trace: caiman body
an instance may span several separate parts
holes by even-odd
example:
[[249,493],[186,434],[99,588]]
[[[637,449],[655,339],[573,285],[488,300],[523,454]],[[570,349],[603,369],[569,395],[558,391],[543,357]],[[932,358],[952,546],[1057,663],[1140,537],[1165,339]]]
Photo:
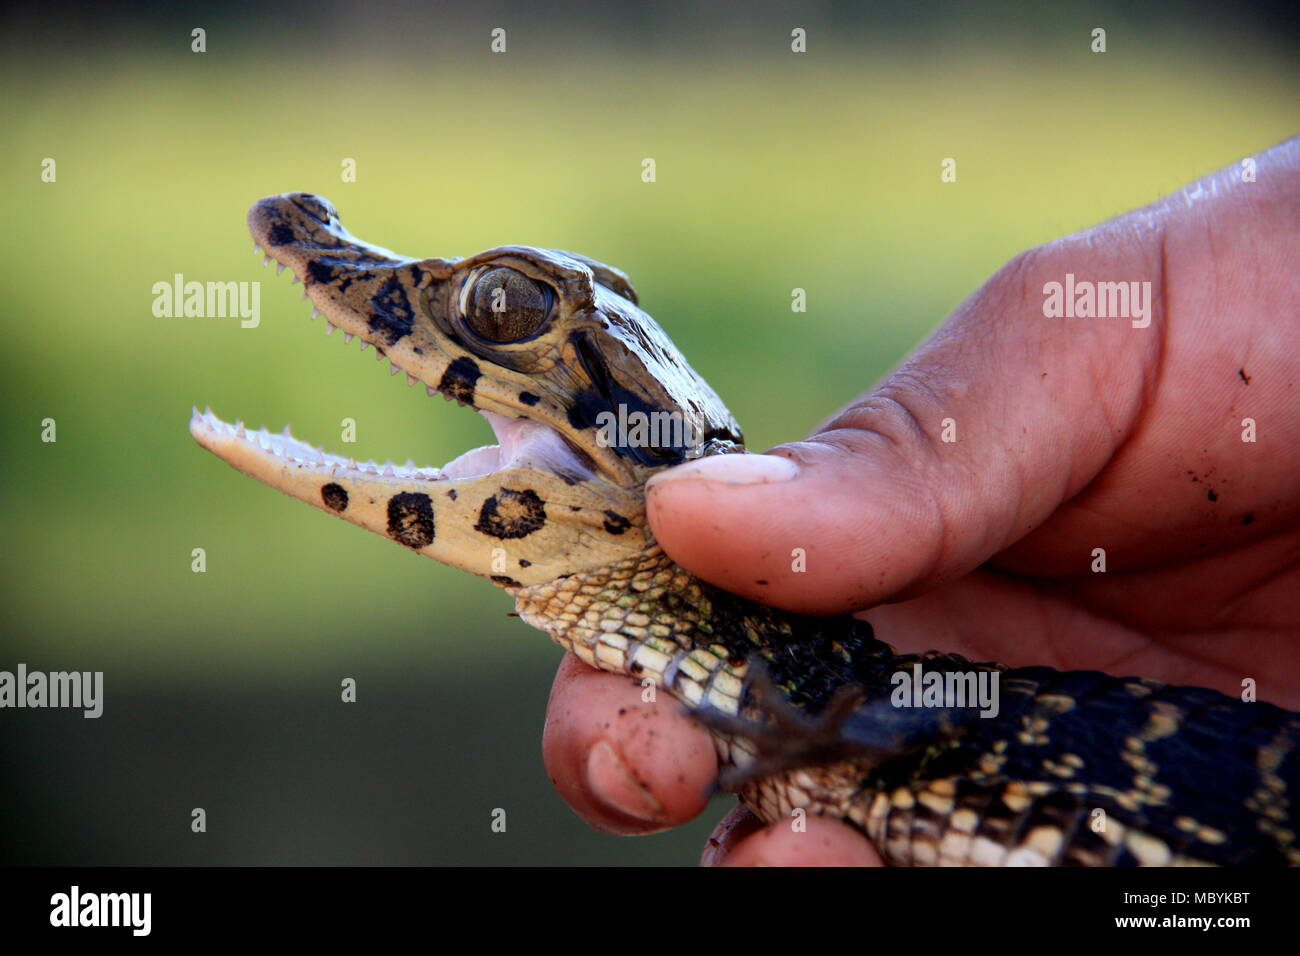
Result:
[[[656,544],[645,520],[644,484],[656,471],[702,455],[744,452],[741,430],[723,404],[644,311],[624,273],[580,255],[521,246],[500,247],[465,259],[410,259],[350,237],[329,202],[309,194],[285,194],[255,203],[248,220],[257,248],[292,272],[325,320],[389,360],[392,372],[483,412],[501,440],[439,468],[359,464],[282,434],[255,432],[196,411],[190,429],[199,442],[244,473],[441,562],[489,578],[513,595],[520,616],[592,666],[654,683],[685,703],[712,731],[726,781],[766,822],[786,818],[797,809],[844,819],[864,832],[890,863],[920,865],[1296,864],[1299,717],[1269,704],[1143,679],[1034,667],[1011,669],[940,653],[899,655],[859,619],[806,617],[771,609],[708,585],[672,562]],[[951,694],[899,706],[900,675],[930,676],[950,691],[996,675],[997,713]]]

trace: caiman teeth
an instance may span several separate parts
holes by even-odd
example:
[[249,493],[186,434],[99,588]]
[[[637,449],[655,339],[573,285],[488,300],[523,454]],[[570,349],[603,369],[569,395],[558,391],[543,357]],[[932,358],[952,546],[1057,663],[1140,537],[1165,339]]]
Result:
[[442,467],[416,467],[411,459],[402,467],[389,460],[382,466],[371,460],[363,463],[331,453],[293,437],[288,426],[280,433],[274,435],[265,427],[253,432],[239,422],[231,425],[216,417],[209,409],[201,413],[194,409],[189,429],[199,443],[233,465],[267,483],[301,497],[292,487],[301,487],[302,473],[319,478],[381,480],[399,488],[414,481],[438,482],[474,479],[512,468],[546,469],[577,476],[592,474],[558,434],[547,427],[525,419],[514,419],[483,411],[500,444],[482,446],[463,453]]
[[216,439],[234,439],[245,444],[254,446],[288,464],[300,466],[322,475],[339,476],[340,471],[372,476],[380,475],[402,481],[415,480],[439,481],[447,479],[442,469],[434,466],[417,467],[410,458],[405,466],[396,466],[390,460],[384,467],[371,460],[360,464],[354,459],[325,452],[321,446],[313,446],[292,436],[288,424],[280,434],[272,434],[265,426],[255,432],[249,431],[240,421],[232,425],[221,420],[208,409],[201,413],[195,407],[191,421],[191,430],[198,438],[200,432]]

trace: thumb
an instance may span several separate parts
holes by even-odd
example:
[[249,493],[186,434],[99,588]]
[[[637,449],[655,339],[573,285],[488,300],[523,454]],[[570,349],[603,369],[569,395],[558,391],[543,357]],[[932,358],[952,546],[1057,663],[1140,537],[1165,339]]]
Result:
[[[1139,426],[1154,398],[1166,353],[1171,273],[1214,290],[1216,260],[1212,232],[1241,231],[1259,214],[1230,169],[1185,192],[1204,201],[1167,201],[1015,257],[881,384],[834,416],[808,440],[779,446],[765,455],[726,455],[697,460],[656,475],[647,487],[650,526],[669,555],[686,569],[729,590],[768,604],[803,613],[841,613],[914,596],[970,571],[1033,531],[1092,481]],[[1121,317],[1076,317],[1056,311],[1048,296],[1054,282],[1075,290],[1083,283],[1124,283],[1137,293]],[[1294,193],[1296,148],[1290,143],[1269,156],[1292,173],[1278,176]],[[1199,295],[1178,293],[1177,307],[1194,313],[1185,300]]]

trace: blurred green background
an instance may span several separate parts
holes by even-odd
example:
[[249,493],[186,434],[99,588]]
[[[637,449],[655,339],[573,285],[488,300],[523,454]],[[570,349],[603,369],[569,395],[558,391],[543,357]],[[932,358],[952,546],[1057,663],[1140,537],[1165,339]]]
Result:
[[[643,11],[567,2],[544,9],[279,4],[252,20],[234,7],[107,14],[92,7],[6,13],[3,34],[3,289],[0,669],[104,670],[105,716],[87,721],[76,712],[0,710],[0,863],[692,863],[726,801],[680,832],[632,840],[594,833],[566,808],[547,781],[539,750],[545,702],[560,651],[507,613],[511,602],[492,585],[427,561],[244,478],[192,443],[186,427],[192,404],[367,457],[440,463],[490,438],[481,418],[418,393],[310,322],[297,290],[253,257],[243,215],[260,195],[300,189],[330,197],[354,235],[413,256],[465,255],[505,242],[573,249],[624,268],[651,312],[738,416],[754,449],[798,437],[881,375],[1013,253],[1150,201],[1296,133],[1300,87],[1294,40],[1275,7],[1152,6],[1137,15],[1114,3],[1041,11],[1018,4],[868,7],[725,4],[706,12],[669,2]],[[261,327],[242,330],[237,319],[153,317],[151,286],[180,272],[190,281],[261,281]],[[338,703],[341,678],[358,680],[359,703]],[[190,808],[207,809],[209,833],[189,833]],[[790,52],[790,29],[808,29],[808,53]],[[507,28],[507,53],[489,52],[490,29]],[[341,419],[357,420],[357,444],[340,444]],[[207,53],[191,53],[191,28],[207,29]],[[1090,52],[1090,30],[1107,29],[1107,53]],[[939,182],[944,157],[957,159],[957,183]],[[790,312],[792,288],[807,290],[807,313]],[[641,182],[642,158],[656,159],[657,183]],[[57,444],[40,441],[44,418],[57,421]],[[207,573],[190,571],[194,547],[206,549]],[[491,833],[490,814],[506,809],[507,833]],[[57,161],[57,182],[41,182],[44,158]],[[356,160],[357,182],[341,182],[343,160]]]

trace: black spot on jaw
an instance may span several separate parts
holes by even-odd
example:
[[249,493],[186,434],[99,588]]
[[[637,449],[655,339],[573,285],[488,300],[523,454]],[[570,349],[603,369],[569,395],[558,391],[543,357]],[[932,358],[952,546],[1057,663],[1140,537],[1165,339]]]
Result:
[[624,533],[630,525],[628,519],[611,510],[605,510],[606,519],[604,525],[607,532],[614,535],[620,535]]
[[456,489],[449,489],[447,493],[448,498],[453,501],[457,500],[458,494]]
[[1243,525],[1248,525],[1253,523],[1255,519],[1253,512],[1251,512],[1246,514],[1243,518]]
[[499,493],[487,499],[483,505],[474,529],[484,534],[500,539],[515,539],[525,537],[541,528],[546,522],[545,504],[533,490],[518,491],[503,488]]
[[323,284],[336,284],[336,292],[346,292],[355,281],[365,275],[358,270],[387,264],[360,259],[348,259],[318,258],[307,263],[307,276],[304,282],[308,280]]
[[387,510],[388,514],[388,535],[398,542],[414,549],[422,548],[431,544],[435,536],[434,516],[431,500],[428,495],[421,493],[400,493],[389,499]]
[[341,486],[336,483],[329,483],[322,487],[322,498],[327,507],[336,512],[342,512],[348,507],[349,499],[347,491]]
[[268,232],[267,239],[270,244],[277,246],[282,246],[294,242],[295,236],[293,229],[289,226],[283,223],[276,223]]
[[501,586],[518,588],[522,586],[519,582],[505,575],[492,575],[491,580],[495,583]]
[[462,402],[472,405],[477,381],[482,374],[476,362],[466,356],[457,359],[448,366],[439,383],[438,390]]
[[607,399],[612,399],[615,385],[610,377],[606,361],[599,351],[591,343],[585,334],[574,334],[571,339],[577,356],[597,392]]
[[403,285],[395,276],[384,284],[372,297],[368,325],[372,332],[389,347],[411,332],[413,325],[413,311]]
[[328,283],[333,281],[335,277],[335,269],[324,262],[317,260],[313,260],[307,264],[307,273],[309,278],[318,283]]
[[540,400],[540,396],[525,391],[520,393],[519,398],[522,403],[528,406],[535,406]]
[[525,568],[532,566],[532,562],[525,559],[519,559],[518,563],[520,567]]
[[[669,411],[651,404],[642,396],[616,383],[610,376],[606,361],[584,334],[574,334],[571,340],[580,363],[592,382],[592,387],[575,392],[567,412],[568,422],[576,429],[596,429],[602,413],[609,412],[621,418],[617,411],[622,406],[629,416],[635,414],[647,416],[646,421],[653,421],[652,415]],[[646,446],[615,443],[611,446],[617,454],[643,465],[652,466],[676,464],[684,460],[689,446]]]

